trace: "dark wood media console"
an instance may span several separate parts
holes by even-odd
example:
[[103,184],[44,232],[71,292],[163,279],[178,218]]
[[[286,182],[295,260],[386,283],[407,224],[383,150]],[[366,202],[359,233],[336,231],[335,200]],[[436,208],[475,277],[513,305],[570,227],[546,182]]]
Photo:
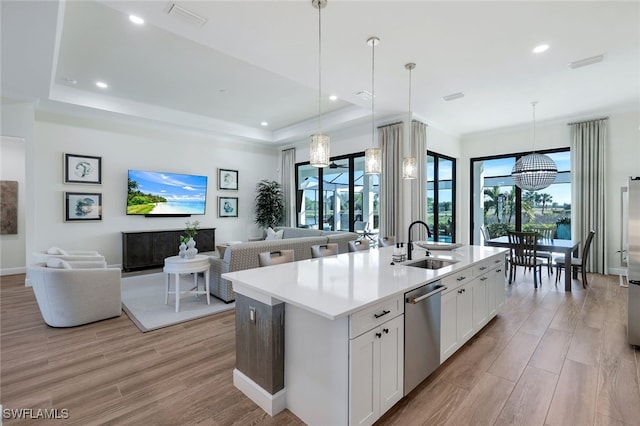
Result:
[[[164,266],[164,258],[177,255],[180,243],[179,238],[184,232],[183,228],[180,230],[151,231],[131,232],[122,232],[123,257],[122,269],[127,272],[137,270],[155,268]],[[215,228],[200,228],[195,238],[197,248],[199,252],[207,252],[215,250]]]

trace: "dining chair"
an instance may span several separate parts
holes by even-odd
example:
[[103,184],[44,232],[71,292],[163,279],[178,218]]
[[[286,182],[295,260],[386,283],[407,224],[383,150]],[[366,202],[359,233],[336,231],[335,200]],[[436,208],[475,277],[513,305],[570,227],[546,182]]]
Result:
[[396,242],[396,239],[395,235],[393,236],[378,237],[378,247],[382,247],[395,246]]
[[589,254],[592,241],[595,234],[595,230],[591,230],[588,235],[585,244],[583,248],[581,257],[571,257],[571,271],[566,272],[566,268],[564,256],[555,258],[554,260],[556,265],[556,277],[555,282],[559,282],[560,270],[565,268],[565,273],[571,273],[575,270],[581,272],[581,275],[583,288],[587,288],[588,285],[586,271],[586,264]]
[[482,233],[485,243],[486,245],[486,241],[490,240],[491,238],[490,234],[487,227],[484,224],[480,226],[480,229]]
[[337,255],[339,252],[338,243],[328,243],[324,244],[311,246],[311,252],[312,258],[318,258],[328,256]]
[[349,252],[367,251],[370,247],[369,241],[367,240],[354,240],[348,242]]
[[[538,235],[538,237],[547,240],[552,240],[555,232],[555,228],[537,227],[531,227],[530,230]],[[550,277],[552,273],[552,265],[553,253],[546,251],[537,251],[537,257],[544,259],[546,259],[548,274]]]
[[534,288],[538,287],[538,280],[541,284],[541,271],[544,264],[537,255],[537,234],[534,232],[528,232],[508,231],[508,235],[510,254],[510,264],[509,285],[515,280],[517,266],[522,266],[526,269],[533,269],[534,275]]
[[280,264],[286,263],[294,261],[294,250],[277,250],[279,251],[267,252],[263,252],[258,254],[259,258],[259,266],[261,267]]

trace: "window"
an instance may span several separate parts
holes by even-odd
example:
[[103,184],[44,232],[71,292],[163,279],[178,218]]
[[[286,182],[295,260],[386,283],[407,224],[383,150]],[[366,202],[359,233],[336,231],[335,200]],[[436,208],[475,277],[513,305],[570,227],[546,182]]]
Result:
[[297,212],[297,227],[342,231],[355,231],[355,222],[364,223],[369,231],[376,232],[379,224],[379,176],[364,174],[364,153],[359,153],[332,158],[329,168],[318,168],[310,166],[308,162],[296,164]]
[[515,186],[510,175],[513,166],[518,158],[529,153],[523,153],[471,159],[472,181],[472,194],[471,229],[473,244],[482,244],[480,226],[485,224],[492,239],[506,234],[510,230],[520,230],[527,231],[537,228],[548,228],[553,230],[555,235],[557,221],[564,217],[571,217],[571,194],[570,151],[565,149],[542,152],[556,162],[558,170],[556,181],[548,187],[538,191],[523,191]]
[[456,168],[455,159],[443,155],[428,151],[427,157],[427,223],[433,235],[431,240],[443,242],[455,242],[455,178]]

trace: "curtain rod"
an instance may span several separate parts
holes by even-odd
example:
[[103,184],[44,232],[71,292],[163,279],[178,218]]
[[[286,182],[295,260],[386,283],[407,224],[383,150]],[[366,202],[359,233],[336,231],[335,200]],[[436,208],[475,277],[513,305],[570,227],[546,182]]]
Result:
[[572,125],[586,123],[609,119],[609,117],[602,117],[600,118],[592,119],[583,121],[566,123],[568,124],[566,125]]
[[[383,125],[378,127],[378,129],[380,129],[386,127],[401,124],[405,123],[402,121],[397,121],[399,122],[395,122]],[[415,122],[423,124],[428,127],[428,124],[427,124],[413,118],[412,123]]]

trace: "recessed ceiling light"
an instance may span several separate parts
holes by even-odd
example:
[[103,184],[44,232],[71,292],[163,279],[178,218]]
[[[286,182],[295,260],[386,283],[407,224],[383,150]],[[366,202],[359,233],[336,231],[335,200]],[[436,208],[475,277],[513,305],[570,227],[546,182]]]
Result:
[[260,126],[268,126],[268,122],[264,121],[263,120],[260,124],[262,125]]
[[140,25],[144,24],[145,20],[135,15],[129,15],[129,20],[133,23],[135,24]]
[[335,95],[330,95],[329,98],[331,101],[335,101],[339,98]]
[[542,44],[537,46],[533,49],[533,53],[540,53],[544,52],[549,49],[549,45],[545,44]]
[[104,89],[108,88],[108,84],[104,82],[100,81],[98,81],[95,83],[97,87]]

